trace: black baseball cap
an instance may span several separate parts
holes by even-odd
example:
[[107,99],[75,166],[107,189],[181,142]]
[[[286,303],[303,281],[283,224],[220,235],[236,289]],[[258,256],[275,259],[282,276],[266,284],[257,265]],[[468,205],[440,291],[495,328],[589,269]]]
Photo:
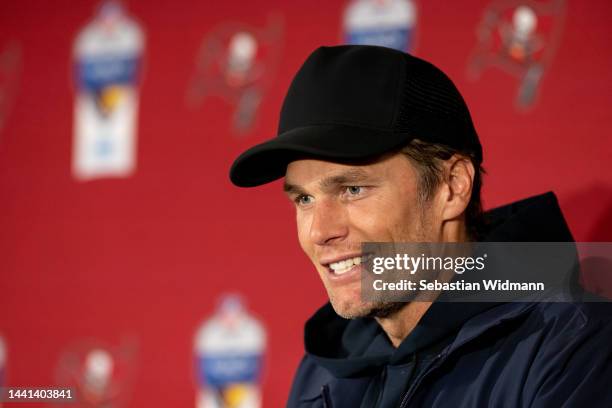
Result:
[[230,171],[230,179],[236,186],[249,187],[261,185],[284,177],[287,165],[292,161],[307,158],[346,163],[367,161],[392,151],[400,149],[416,138],[425,142],[443,144],[470,154],[479,165],[482,161],[482,149],[467,106],[453,82],[440,70],[430,63],[406,53],[392,49],[378,46],[348,45],[318,48],[309,56],[293,79],[282,106],[277,136],[242,153],[234,162]]

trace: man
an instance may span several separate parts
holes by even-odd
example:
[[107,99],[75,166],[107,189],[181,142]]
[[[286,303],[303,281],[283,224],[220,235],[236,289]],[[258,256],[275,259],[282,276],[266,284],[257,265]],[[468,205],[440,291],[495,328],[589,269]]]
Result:
[[257,186],[285,176],[284,190],[296,206],[299,243],[319,274],[331,300],[307,322],[305,330],[306,354],[295,376],[288,407],[366,407],[579,406],[588,401],[598,406],[612,406],[612,346],[610,308],[594,303],[492,303],[392,302],[365,300],[362,295],[360,278],[363,265],[362,242],[456,242],[477,241],[552,242],[573,240],[552,192],[482,214],[480,199],[482,149],[465,102],[449,78],[433,65],[402,52],[375,46],[320,47],[306,60],[294,79],[283,104],[277,138],[249,149],[236,160],[229,175],[237,186]]

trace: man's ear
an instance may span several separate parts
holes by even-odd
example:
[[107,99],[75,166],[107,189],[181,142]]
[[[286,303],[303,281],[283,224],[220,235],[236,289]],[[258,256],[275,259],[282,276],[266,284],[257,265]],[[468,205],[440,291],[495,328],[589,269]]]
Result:
[[442,194],[442,217],[443,221],[455,219],[461,216],[465,211],[470,201],[471,197],[475,173],[475,169],[472,162],[467,157],[456,154],[444,162],[444,178],[443,182],[444,188],[444,194]]

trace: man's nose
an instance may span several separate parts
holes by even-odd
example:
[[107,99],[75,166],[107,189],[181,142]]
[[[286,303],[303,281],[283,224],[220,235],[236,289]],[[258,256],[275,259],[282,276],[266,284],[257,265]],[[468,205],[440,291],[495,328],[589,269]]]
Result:
[[346,237],[348,233],[348,226],[346,220],[346,215],[341,204],[332,199],[320,200],[315,206],[312,221],[310,228],[310,237],[313,243],[320,245],[326,245],[336,241],[340,241]]

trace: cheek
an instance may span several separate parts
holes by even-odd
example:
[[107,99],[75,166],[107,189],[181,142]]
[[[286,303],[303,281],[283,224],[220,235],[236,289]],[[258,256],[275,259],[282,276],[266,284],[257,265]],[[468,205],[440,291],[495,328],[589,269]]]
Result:
[[399,206],[396,198],[382,195],[357,203],[351,208],[350,215],[351,223],[356,229],[366,233],[378,235],[383,234],[388,235],[403,221],[410,216],[400,204]]
[[358,235],[362,240],[369,241],[385,240],[386,231],[388,230],[387,225],[385,225],[385,218],[381,216],[380,210],[372,211],[363,211],[363,209],[359,209],[352,212],[350,217],[354,235]]
[[408,200],[406,196],[387,192],[353,207],[350,212],[351,223],[357,232],[367,241],[394,242],[409,241],[415,234],[418,229],[420,213],[418,208]]
[[312,243],[311,245],[308,238],[310,229],[309,227],[310,223],[308,215],[304,213],[298,212],[296,214],[296,222],[298,238],[299,243],[303,251],[310,257],[312,253]]

